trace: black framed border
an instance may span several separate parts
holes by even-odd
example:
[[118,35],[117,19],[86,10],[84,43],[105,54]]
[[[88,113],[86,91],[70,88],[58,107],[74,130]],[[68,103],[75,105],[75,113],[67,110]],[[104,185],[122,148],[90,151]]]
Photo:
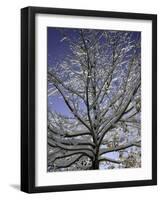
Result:
[[[113,12],[89,10],[84,10],[64,9],[56,8],[34,7],[28,7],[21,9],[21,190],[28,193],[47,192],[63,191],[74,190],[97,189],[123,187],[140,186],[157,185],[157,15],[151,14],[128,13],[118,12]],[[35,94],[36,90],[35,85],[35,37],[36,39],[35,30],[35,18],[36,14],[54,14],[65,15],[98,17],[115,18],[129,19],[148,20],[152,20],[152,180],[125,181],[117,182],[107,182],[99,183],[81,184],[66,185],[52,186],[43,186],[37,187],[35,184],[35,119]]]

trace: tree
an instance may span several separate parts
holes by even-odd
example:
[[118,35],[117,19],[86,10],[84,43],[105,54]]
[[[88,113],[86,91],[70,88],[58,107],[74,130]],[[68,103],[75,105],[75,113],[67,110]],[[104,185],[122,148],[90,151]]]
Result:
[[67,114],[48,108],[48,171],[80,170],[91,169],[119,168],[140,167],[141,163],[141,153],[140,149],[141,145],[140,128],[141,96],[141,61],[140,32],[79,29],[56,29],[62,36],[60,42],[69,48],[63,60],[48,64],[48,97],[61,98],[70,112]]

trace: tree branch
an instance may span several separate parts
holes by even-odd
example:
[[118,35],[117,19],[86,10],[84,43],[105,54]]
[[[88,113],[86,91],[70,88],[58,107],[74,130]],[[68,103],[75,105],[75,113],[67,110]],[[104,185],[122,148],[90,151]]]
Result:
[[103,161],[107,162],[111,162],[117,164],[121,164],[122,162],[118,160],[113,159],[105,157],[101,157],[103,158],[99,158],[99,162],[105,162]]
[[61,168],[65,168],[69,167],[77,161],[82,157],[85,155],[79,155],[74,158],[70,160],[66,160],[65,162],[57,163],[56,166],[57,169]]
[[95,146],[95,144],[91,141],[86,141],[85,139],[83,140],[84,139],[68,138],[58,136],[52,135],[53,136],[49,136],[47,137],[51,139],[55,141],[53,142],[58,142],[65,145],[79,145],[83,146],[81,145],[91,146],[93,149]]
[[64,101],[70,110],[77,119],[90,131],[91,131],[90,127],[84,122],[78,114],[72,107],[68,101],[64,94],[59,87],[55,85],[55,86],[58,90],[62,96],[64,100]]
[[[64,132],[63,135],[65,138],[77,137],[87,135],[91,136],[91,132],[84,131],[86,132],[80,131],[81,132],[77,131],[73,132],[75,133],[69,132]],[[48,130],[52,132],[53,134],[62,135],[60,132],[53,130],[48,124]]]
[[48,162],[50,163],[51,162],[55,162],[57,160],[62,159],[75,155],[80,155],[81,154],[90,158],[92,159],[92,157],[89,157],[89,155],[85,152],[87,151],[74,151],[76,152],[68,153],[67,153],[63,155],[59,155],[53,154],[49,156],[48,157]]
[[58,147],[64,150],[73,151],[78,151],[76,150],[82,151],[80,150],[86,151],[89,155],[90,156],[96,155],[95,154],[94,148],[93,150],[90,146],[86,146],[80,145],[81,146],[70,145],[66,145],[62,144],[59,142],[55,142],[51,139],[48,138],[48,144],[53,147]]
[[99,156],[103,154],[112,152],[122,150],[133,146],[140,147],[141,147],[140,142],[141,141],[134,141],[136,142],[132,142],[128,144],[117,146],[119,147],[113,147],[108,149],[102,148],[104,149],[100,149]]
[[57,77],[55,76],[57,75],[54,75],[57,73],[55,72],[56,73],[54,74],[50,72],[48,72],[48,76],[50,79],[50,81],[52,81],[55,87],[55,82],[56,82],[63,86],[63,88],[70,92],[71,93],[75,94],[76,95],[82,99],[84,101],[85,100],[83,96],[81,94],[80,96],[80,91],[76,91],[70,87],[69,87],[62,82],[64,81],[62,81]]
[[140,84],[139,80],[136,81],[136,85],[129,93],[128,97],[127,97],[125,102],[124,103],[124,104],[117,112],[115,116],[111,119],[110,120],[107,125],[104,129],[104,132],[101,133],[99,137],[100,138],[99,141],[99,145],[100,145],[103,138],[106,133],[110,128],[115,123],[121,118],[124,112],[127,108],[131,100],[131,98],[135,90],[138,85],[139,84]]

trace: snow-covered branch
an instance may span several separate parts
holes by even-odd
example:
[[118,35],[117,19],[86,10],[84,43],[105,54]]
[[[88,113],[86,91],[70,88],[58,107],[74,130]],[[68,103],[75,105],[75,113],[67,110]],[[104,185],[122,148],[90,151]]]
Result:
[[140,147],[141,147],[140,142],[141,141],[133,141],[135,142],[131,142],[127,144],[122,145],[115,147],[110,148],[108,149],[104,148],[100,149],[99,156],[103,155],[103,154],[112,152],[126,149],[133,146]]

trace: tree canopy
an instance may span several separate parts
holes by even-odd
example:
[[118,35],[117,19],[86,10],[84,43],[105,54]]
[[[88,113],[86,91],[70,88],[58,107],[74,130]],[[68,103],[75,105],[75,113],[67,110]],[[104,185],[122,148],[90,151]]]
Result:
[[[60,44],[69,47],[64,54],[62,48],[63,59],[59,59],[55,62],[48,62],[48,141],[48,171],[86,170],[99,169],[107,169],[141,167],[141,131],[140,127],[141,99],[141,32],[125,31],[102,30],[84,29],[69,29],[55,28],[55,30],[61,37]],[[63,108],[59,109],[54,107],[54,100],[63,102],[62,106],[67,109],[67,112],[63,112]],[[49,98],[52,98],[53,106],[50,106]]]

